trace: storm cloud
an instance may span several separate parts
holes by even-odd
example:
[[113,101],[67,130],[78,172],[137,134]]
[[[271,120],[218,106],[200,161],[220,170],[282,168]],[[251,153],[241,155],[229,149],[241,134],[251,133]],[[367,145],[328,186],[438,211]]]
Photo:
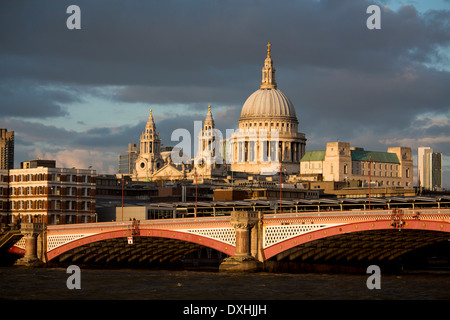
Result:
[[[20,141],[24,143],[22,155],[30,155],[33,147],[38,148],[33,133],[60,150],[98,150],[111,153],[125,151],[128,142],[137,142],[148,115],[148,109],[153,108],[157,127],[165,145],[175,145],[170,139],[171,132],[177,128],[191,129],[194,120],[204,120],[208,104],[212,105],[217,127],[223,131],[236,127],[241,108],[247,97],[259,87],[267,42],[271,42],[278,87],[293,101],[300,124],[299,131],[306,133],[308,150],[324,148],[327,141],[348,141],[353,145],[381,151],[399,144],[416,148],[421,142],[444,154],[444,159],[450,157],[450,144],[447,139],[450,132],[450,6],[421,12],[413,5],[403,5],[394,9],[390,1],[381,1],[381,30],[368,30],[366,8],[374,2],[356,0],[252,1],[167,0],[163,1],[76,1],[81,10],[81,30],[67,30],[66,25],[68,1],[3,1],[0,5],[0,126],[16,131]],[[136,114],[135,121],[106,126],[104,119],[112,114],[108,109],[107,104],[128,105],[126,112]],[[91,103],[88,96],[103,101],[102,106],[92,104],[93,114],[82,116],[74,106]],[[99,124],[82,128],[74,126],[97,118]],[[24,123],[36,123],[36,127],[26,128]],[[53,117],[56,124],[48,124]],[[109,163],[102,168],[114,166]],[[55,134],[44,134],[46,130]]]

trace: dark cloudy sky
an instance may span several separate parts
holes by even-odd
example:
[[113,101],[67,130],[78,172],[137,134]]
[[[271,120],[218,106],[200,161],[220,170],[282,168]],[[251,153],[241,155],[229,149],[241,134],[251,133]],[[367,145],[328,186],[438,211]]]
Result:
[[[341,140],[370,150],[383,151],[392,146],[411,146],[416,157],[418,146],[429,146],[444,155],[444,185],[450,189],[450,0],[420,1],[304,0],[249,0],[79,1],[18,1],[0,1],[0,126],[16,133],[16,168],[23,161],[39,157],[56,159],[60,167],[93,167],[100,173],[113,173],[117,171],[118,154],[126,151],[128,142],[138,142],[151,108],[165,145],[175,145],[170,136],[177,127],[193,130],[195,120],[204,120],[209,103],[218,129],[236,128],[242,106],[248,96],[259,88],[262,67],[266,54],[266,42],[271,41],[278,86],[293,102],[300,122],[299,130],[307,136],[307,150],[324,149],[326,142]],[[372,4],[381,6],[381,30],[368,30],[366,8]],[[81,8],[81,30],[68,30],[66,8],[73,3]]]

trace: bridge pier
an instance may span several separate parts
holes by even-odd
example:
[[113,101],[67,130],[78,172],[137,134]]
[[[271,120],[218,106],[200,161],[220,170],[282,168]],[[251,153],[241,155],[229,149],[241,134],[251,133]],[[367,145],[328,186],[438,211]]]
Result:
[[255,230],[257,236],[250,237],[252,228],[257,227],[261,220],[260,213],[256,212],[242,211],[232,211],[230,218],[230,222],[235,229],[236,235],[236,247],[234,255],[225,259],[219,267],[219,271],[234,272],[253,272],[262,271],[263,267],[263,263],[254,256],[252,256],[252,251],[257,255],[259,250],[252,250],[252,245],[251,238],[256,239],[258,243],[258,230]]
[[[35,266],[39,265],[43,263],[38,257],[38,243],[37,239],[40,234],[43,234],[44,228],[44,223],[21,223],[21,228],[20,230],[24,237],[25,241],[25,253],[24,257],[16,261],[15,265],[28,266]],[[43,250],[43,246],[41,246],[41,254]]]

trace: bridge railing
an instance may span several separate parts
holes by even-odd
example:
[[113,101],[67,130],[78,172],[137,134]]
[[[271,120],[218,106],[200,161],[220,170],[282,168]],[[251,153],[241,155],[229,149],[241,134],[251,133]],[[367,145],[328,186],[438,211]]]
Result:
[[[104,229],[112,228],[116,229],[121,228],[125,229],[128,227],[133,225],[133,220],[129,221],[117,221],[107,222],[87,223],[75,224],[53,225],[48,225],[48,230],[64,230],[77,229],[82,228],[87,230],[91,229],[106,228]],[[160,219],[140,220],[139,225],[140,227],[153,225],[152,226],[157,225],[191,223],[199,223],[207,221],[210,222],[223,222],[229,220],[229,216],[222,216],[218,217],[198,217],[186,218],[164,219]]]
[[[395,209],[388,210],[361,210],[339,211],[306,212],[290,213],[264,214],[262,218],[267,220],[285,218],[322,218],[339,219],[339,217],[355,218],[362,217],[387,220],[391,219]],[[104,222],[75,224],[53,225],[47,225],[48,231],[66,230],[77,229],[81,228],[87,232],[91,229],[126,229],[132,225],[133,221],[117,221],[113,222]],[[140,220],[140,228],[148,226],[159,226],[173,224],[173,225],[190,223],[215,222],[224,222],[229,221],[230,216],[224,216],[214,217],[209,217],[176,218],[172,219],[162,219]],[[433,208],[431,209],[402,209],[403,215],[403,219],[419,218],[424,219],[450,219],[450,209],[441,209]]]
[[[312,217],[335,216],[350,216],[373,215],[392,215],[396,209],[388,209],[386,210],[361,210],[339,211],[335,211],[307,212],[291,213],[265,214],[264,217],[271,218],[279,218],[288,217],[286,218],[295,217],[301,217],[308,216]],[[441,209],[433,208],[431,209],[401,209],[404,214],[413,214],[417,213],[424,214],[450,214],[450,209]]]

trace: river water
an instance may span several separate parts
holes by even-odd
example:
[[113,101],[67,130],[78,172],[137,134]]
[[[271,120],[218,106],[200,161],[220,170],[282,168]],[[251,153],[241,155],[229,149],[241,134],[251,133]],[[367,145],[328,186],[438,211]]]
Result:
[[65,268],[34,268],[0,267],[0,299],[15,300],[125,300],[284,300],[355,300],[368,299],[409,300],[450,299],[450,272],[385,274],[381,274],[380,281],[381,289],[368,289],[366,282],[371,274],[325,274],[311,273],[303,274],[253,273],[249,274],[188,271],[176,271],[129,269],[80,269],[80,289],[68,289],[66,282],[71,275]]

